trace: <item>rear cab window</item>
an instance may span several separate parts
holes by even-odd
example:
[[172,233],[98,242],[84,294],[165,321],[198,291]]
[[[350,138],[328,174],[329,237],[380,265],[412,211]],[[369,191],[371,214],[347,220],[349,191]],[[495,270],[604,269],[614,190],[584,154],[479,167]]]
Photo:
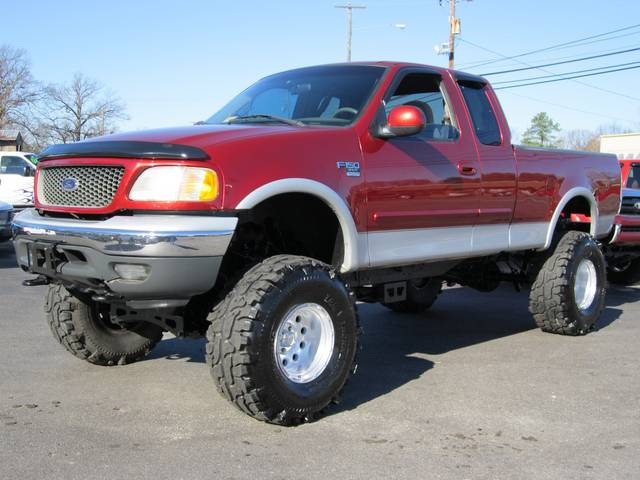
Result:
[[502,136],[496,116],[483,83],[464,80],[460,80],[458,84],[460,88],[465,102],[470,114],[477,139],[482,144],[490,146],[498,146],[502,145]]

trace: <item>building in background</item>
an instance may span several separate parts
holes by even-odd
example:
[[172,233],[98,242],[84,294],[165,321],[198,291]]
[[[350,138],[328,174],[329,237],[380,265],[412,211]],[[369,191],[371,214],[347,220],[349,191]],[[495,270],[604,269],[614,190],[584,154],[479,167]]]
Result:
[[0,133],[0,151],[22,151],[24,143],[22,135],[18,132],[17,134],[4,134]]
[[640,132],[635,133],[615,134],[602,135],[600,138],[600,151],[604,153],[609,153],[616,154],[619,160],[630,159],[640,159]]

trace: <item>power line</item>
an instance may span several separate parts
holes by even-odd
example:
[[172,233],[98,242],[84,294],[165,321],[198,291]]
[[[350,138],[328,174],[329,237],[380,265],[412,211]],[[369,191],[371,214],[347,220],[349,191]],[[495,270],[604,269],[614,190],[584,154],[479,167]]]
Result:
[[[613,49],[609,48],[602,50],[587,52],[583,52],[560,56],[558,57],[545,58],[546,61],[552,62],[570,59],[575,59],[583,57],[589,55],[596,55],[604,53],[611,53],[623,50],[635,48],[639,45],[635,43],[633,44],[622,45]],[[462,63],[459,67],[465,67],[474,68],[469,66],[476,62],[470,62],[468,63]],[[471,43],[467,42],[470,45],[477,48],[484,49]],[[482,62],[491,60],[494,58],[482,60]],[[516,64],[519,63],[516,59],[512,63]]]
[[633,32],[614,36],[601,39],[589,41],[582,42],[571,45],[551,49],[552,51],[561,50],[578,47],[608,41],[620,38],[636,35],[640,34],[640,31]]
[[599,58],[627,53],[640,50],[640,46],[636,48],[633,48],[604,54],[596,55],[589,56],[576,59],[544,64],[535,66],[531,66],[515,69],[505,70],[493,72],[483,73],[479,75],[486,76],[495,75],[518,72],[523,71],[564,64],[584,61]]
[[620,64],[598,67],[587,69],[561,73],[547,75],[527,78],[502,81],[496,82],[492,82],[492,85],[496,85],[508,83],[512,83],[542,79],[575,74],[591,72],[612,68],[614,68],[640,64],[637,60],[636,62],[629,62]]
[[[601,87],[597,86],[578,80],[573,79],[573,82],[587,87],[593,89],[636,101],[640,101],[640,98],[635,97]],[[466,40],[459,39],[474,46],[477,48],[484,50],[504,58],[508,58],[506,56],[498,52],[481,46]],[[549,70],[545,69],[541,67],[533,67],[532,65],[521,60],[516,59],[515,62],[524,65],[528,67],[532,67],[543,72],[552,74],[556,73]]]
[[504,58],[489,61],[469,66],[473,68],[498,62],[504,60],[509,60],[542,52],[556,49],[570,45],[575,46],[582,46],[580,45],[575,45],[588,40],[598,38],[620,32],[640,27],[640,24],[633,25],[610,31],[599,34],[586,37],[563,43],[557,44],[511,56],[507,56],[499,55]]
[[543,100],[518,93],[509,90],[501,93],[503,93],[519,97],[540,103],[549,105],[564,109],[595,116],[602,118],[607,118],[616,121],[620,121],[624,122],[633,123],[634,121],[617,117],[612,116],[601,113],[584,110],[568,106],[554,102]]
[[593,76],[611,73],[622,71],[635,69],[640,68],[640,65],[627,67],[609,70],[601,72],[577,75],[573,76],[555,79],[543,81],[538,81],[529,83],[514,85],[499,87],[494,90],[500,90],[521,87],[542,84],[550,83],[578,78],[588,77]]
[[[572,48],[582,47],[596,43],[634,35],[640,35],[640,30],[635,32],[625,34],[587,42],[577,43],[573,45],[558,48],[554,48],[549,51],[557,51]],[[484,60],[477,62],[471,62],[464,65],[469,68],[474,68],[485,65],[490,64],[503,62],[512,59],[518,58],[519,55],[510,57],[502,56],[504,58],[496,59],[492,59]],[[580,55],[573,55],[565,58],[572,58]],[[628,47],[617,47],[623,49]],[[517,63],[517,60],[514,61]]]

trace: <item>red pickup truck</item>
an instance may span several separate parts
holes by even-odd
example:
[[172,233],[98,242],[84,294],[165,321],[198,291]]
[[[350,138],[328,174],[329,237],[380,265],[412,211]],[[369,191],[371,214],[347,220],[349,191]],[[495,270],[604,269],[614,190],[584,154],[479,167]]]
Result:
[[27,284],[50,284],[44,309],[55,338],[75,356],[100,365],[121,365],[144,357],[164,333],[207,336],[206,359],[220,392],[246,414],[285,426],[314,418],[338,396],[355,364],[359,329],[356,301],[380,302],[397,312],[422,312],[432,304],[446,281],[490,292],[502,281],[531,286],[530,312],[543,331],[573,335],[586,334],[598,319],[604,303],[606,266],[596,240],[609,238],[620,203],[620,169],[615,156],[512,146],[507,122],[494,92],[485,79],[457,71],[413,64],[381,62],[330,65],[298,69],[269,76],[245,90],[204,123],[188,127],[121,134],[48,148],[40,158],[36,179],[36,209],[21,212],[13,222],[17,260],[24,270],[39,274]]

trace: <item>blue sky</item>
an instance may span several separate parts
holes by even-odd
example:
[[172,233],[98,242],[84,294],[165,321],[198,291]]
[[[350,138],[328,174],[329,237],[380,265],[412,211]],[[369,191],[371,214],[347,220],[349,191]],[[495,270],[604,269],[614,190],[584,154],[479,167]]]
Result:
[[[46,1],[24,0],[4,4],[0,41],[27,50],[36,79],[46,82],[65,82],[78,71],[107,85],[124,100],[130,119],[121,126],[128,130],[190,123],[208,117],[231,97],[262,76],[293,67],[343,61],[346,55],[346,12],[333,7],[337,2],[321,0],[224,1],[214,0],[111,0],[107,2],[68,0]],[[524,66],[511,60],[472,69],[463,66],[500,57],[477,46],[508,56],[640,23],[640,2],[628,0],[534,0],[475,0],[458,4],[458,15],[462,20],[462,35],[456,51],[456,67],[476,73]],[[600,125],[614,123],[625,128],[640,130],[640,69],[581,79],[595,88],[567,81],[500,91],[499,96],[516,136],[522,133],[535,113],[545,110],[566,129],[594,129]],[[402,60],[444,66],[447,57],[435,55],[433,46],[448,39],[448,2],[439,7],[438,0],[362,0],[368,9],[354,11],[353,60]],[[534,66],[564,57],[576,57],[640,46],[640,28],[614,34],[619,38],[523,57],[519,60]],[[549,68],[554,73],[639,61],[640,51]],[[501,76],[500,80],[546,75],[538,70],[531,70],[517,74]],[[407,24],[404,30],[392,26],[399,23]]]

